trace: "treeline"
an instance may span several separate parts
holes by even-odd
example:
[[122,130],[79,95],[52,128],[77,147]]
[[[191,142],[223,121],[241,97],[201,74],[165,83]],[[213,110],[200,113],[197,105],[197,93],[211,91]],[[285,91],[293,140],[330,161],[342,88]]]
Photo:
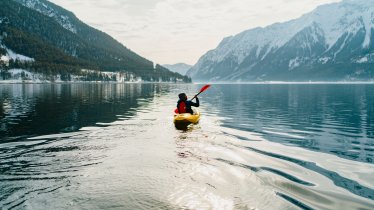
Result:
[[[191,82],[190,78],[186,77],[180,78],[178,74],[170,75],[165,76],[165,71],[169,71],[158,64],[152,74],[144,74],[144,77],[139,76],[129,72],[103,72],[95,70],[82,70],[78,68],[61,64],[53,64],[27,61],[15,60],[11,59],[7,62],[0,60],[0,80],[18,79],[27,80],[31,80],[36,79],[52,81],[59,79],[63,81],[111,81],[126,82],[133,81],[131,82],[140,81],[163,82]],[[20,71],[17,69],[23,69],[22,73],[15,77],[10,72],[15,70]],[[30,72],[33,76],[28,76],[24,71]]]

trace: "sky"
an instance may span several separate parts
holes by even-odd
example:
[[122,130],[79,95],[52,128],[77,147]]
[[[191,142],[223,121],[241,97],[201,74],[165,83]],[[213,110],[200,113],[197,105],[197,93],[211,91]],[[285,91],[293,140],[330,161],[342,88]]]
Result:
[[339,0],[226,0],[49,0],[71,11],[81,20],[91,26],[107,33],[130,49],[153,62],[161,64],[173,64],[182,62],[192,65],[196,63],[200,57],[208,51],[217,47],[220,41],[224,38],[258,26],[263,27],[276,22],[282,22],[297,18],[323,4],[335,2],[341,1]]

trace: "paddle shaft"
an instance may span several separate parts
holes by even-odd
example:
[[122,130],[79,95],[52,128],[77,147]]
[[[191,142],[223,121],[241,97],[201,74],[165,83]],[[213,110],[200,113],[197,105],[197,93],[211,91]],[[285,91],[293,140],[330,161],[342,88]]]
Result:
[[199,93],[194,96],[191,100],[191,101],[197,97],[197,96],[206,90],[211,86],[209,85],[205,85],[200,91]]
[[197,97],[198,95],[202,93],[203,92],[200,92],[194,96],[191,100],[191,101]]

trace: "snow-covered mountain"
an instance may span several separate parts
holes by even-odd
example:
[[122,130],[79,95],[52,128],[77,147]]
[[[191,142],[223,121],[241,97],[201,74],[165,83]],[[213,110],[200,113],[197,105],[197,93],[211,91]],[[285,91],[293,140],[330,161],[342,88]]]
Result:
[[182,75],[186,75],[187,71],[193,66],[183,63],[178,63],[176,64],[168,64],[162,65],[166,68],[174,72],[178,73]]
[[71,17],[75,15],[74,14],[66,11],[63,12],[56,6],[47,2],[38,0],[13,0],[33,10],[35,10],[47,16],[52,18],[57,22],[63,27],[68,30],[74,33],[77,33],[77,27],[73,22]]
[[277,23],[264,28],[254,28],[224,39],[217,48],[206,53],[199,60],[186,74],[197,80],[224,81],[252,81],[271,80],[294,81],[324,80],[328,81],[335,80],[365,80],[374,78],[374,0],[343,0],[342,2],[324,5],[317,8],[313,11],[297,19],[282,23]]

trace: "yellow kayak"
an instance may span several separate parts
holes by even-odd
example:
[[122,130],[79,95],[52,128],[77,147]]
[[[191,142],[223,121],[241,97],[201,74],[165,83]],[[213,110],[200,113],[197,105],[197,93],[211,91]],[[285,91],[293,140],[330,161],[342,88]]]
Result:
[[174,117],[174,122],[175,124],[180,123],[187,123],[185,124],[191,123],[195,124],[199,122],[200,118],[200,112],[196,110],[194,114],[187,113],[179,114],[175,114]]

